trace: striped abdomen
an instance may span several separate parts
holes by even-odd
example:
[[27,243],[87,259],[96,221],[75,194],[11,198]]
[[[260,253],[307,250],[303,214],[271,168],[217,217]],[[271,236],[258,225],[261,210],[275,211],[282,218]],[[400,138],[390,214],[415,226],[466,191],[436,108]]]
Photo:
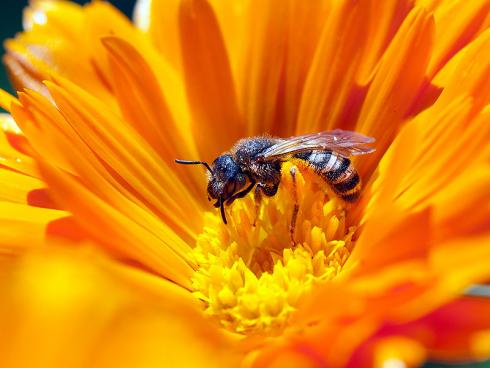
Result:
[[360,177],[349,159],[342,157],[331,151],[311,151],[295,155],[294,157],[302,160],[320,176],[327,182],[336,195],[345,201],[349,202],[353,202],[358,199],[361,191],[361,186]]

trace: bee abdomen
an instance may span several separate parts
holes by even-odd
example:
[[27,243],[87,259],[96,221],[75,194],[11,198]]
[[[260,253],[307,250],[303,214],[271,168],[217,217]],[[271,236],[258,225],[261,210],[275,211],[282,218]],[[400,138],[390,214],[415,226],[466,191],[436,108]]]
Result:
[[361,191],[361,183],[359,175],[348,158],[341,157],[334,152],[328,151],[315,151],[298,154],[295,157],[303,160],[321,177],[326,181],[338,197],[347,202],[353,202],[358,199]]

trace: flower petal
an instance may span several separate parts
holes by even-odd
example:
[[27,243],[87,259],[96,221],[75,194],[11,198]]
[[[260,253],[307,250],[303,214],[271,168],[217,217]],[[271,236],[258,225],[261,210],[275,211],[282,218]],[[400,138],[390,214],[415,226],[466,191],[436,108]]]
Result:
[[214,158],[210,154],[208,146],[212,146],[219,152],[227,150],[233,142],[244,136],[245,128],[238,107],[231,70],[222,35],[216,18],[210,5],[204,0],[185,0],[181,2],[179,14],[179,21],[183,63],[183,71],[186,83],[187,94],[193,117],[193,133],[196,138],[201,159],[209,160]]
[[169,107],[158,79],[151,67],[137,50],[125,40],[117,37],[106,37],[101,40],[109,52],[109,58],[113,75],[113,86],[115,96],[124,117],[168,164],[175,166],[174,171],[179,172],[181,179],[189,189],[194,189],[194,197],[198,198],[202,196],[203,181],[204,177],[201,172],[173,164],[175,158],[189,158],[198,157],[193,135],[187,134],[191,128],[190,123],[179,115],[174,117],[171,110],[175,110],[177,103],[175,88],[169,88],[168,81],[161,81],[167,84],[165,89],[172,97],[171,101],[173,109]]
[[181,66],[181,49],[178,31],[178,16],[181,0],[138,0],[135,5],[133,17],[136,26],[147,34],[155,46],[162,54],[167,61],[176,69],[180,70]]
[[20,203],[0,201],[0,254],[6,254],[17,253],[24,250],[45,245],[47,237],[47,230],[50,223],[61,218],[65,217],[69,214],[64,211],[35,207]]
[[[42,171],[43,175],[52,188],[56,188],[54,199],[63,204],[74,214],[78,224],[102,245],[119,257],[136,261],[143,266],[185,287],[190,289],[190,277],[192,273],[192,268],[186,261],[189,246],[184,242],[167,226],[160,222],[143,209],[132,203],[123,197],[119,197],[121,204],[134,213],[133,219],[127,216],[103,201],[70,177],[51,167],[47,166]],[[104,232],[99,231],[104,228]]]
[[[320,52],[318,43],[321,37],[326,33],[323,29],[328,15],[336,6],[326,1],[305,2],[294,1],[287,4],[287,33],[285,53],[281,74],[280,87],[281,91],[278,95],[275,105],[275,118],[272,133],[285,138],[299,132],[304,133],[297,125],[302,100],[308,101],[308,97],[303,96],[308,74],[312,80],[312,64]],[[280,3],[281,7],[286,3]]]
[[[435,9],[434,16],[436,28],[433,53],[428,70],[428,76],[434,76],[449,59],[481,32],[485,19],[488,15],[490,8],[490,3],[486,0],[475,0],[471,1],[444,1]],[[457,17],[453,16],[458,13]]]
[[[364,42],[369,19],[365,15],[369,8],[369,2],[365,1],[361,2],[344,1],[333,3],[326,19],[322,34],[305,84],[298,118],[297,133],[303,132],[313,132],[332,129],[339,126],[339,120],[345,109],[355,82],[363,53],[363,48],[358,46]],[[348,64],[344,60],[349,60]]]
[[[430,300],[431,284],[414,285],[410,283],[395,284],[388,290],[379,290],[375,280],[371,289],[360,290],[355,283],[325,285],[308,298],[297,314],[296,327],[302,329],[301,337],[296,337],[283,344],[272,343],[259,354],[273,357],[279,352],[289,349],[314,357],[320,366],[344,367],[358,367],[360,362],[374,364],[374,360],[391,358],[418,365],[427,353],[429,359],[447,358],[467,359],[465,360],[488,358],[474,341],[485,331],[489,331],[490,321],[483,315],[488,315],[490,305],[488,299],[480,298],[459,298],[455,295],[428,308],[423,304]],[[413,281],[424,280],[417,273],[424,270],[424,265],[399,271],[411,276]],[[406,305],[418,305],[418,314],[405,315]],[[416,355],[405,356],[407,346],[412,346]],[[420,304],[418,297],[427,293]],[[466,329],[461,327],[466,324]]]
[[[185,227],[187,232],[192,236],[192,227],[197,228],[200,223],[200,216],[196,209],[200,208],[200,203],[194,202],[194,197],[188,193],[188,189],[179,184],[179,179],[176,175],[137,134],[122,123],[96,100],[76,87],[65,81],[61,88],[51,84],[50,90],[58,106],[67,120],[78,134],[85,140],[98,157],[104,161],[129,186],[131,191],[137,195],[148,196],[140,199],[160,215],[165,217],[179,228]],[[181,218],[186,218],[190,222],[186,225],[181,223]]]
[[264,1],[256,0],[249,3],[245,15],[249,29],[243,41],[243,50],[237,63],[237,84],[240,107],[244,114],[244,118],[247,123],[247,132],[246,136],[250,136],[277,131],[280,122],[276,122],[277,115],[276,110],[277,101],[280,94],[281,70],[283,66],[287,43],[288,13],[288,4],[281,1]]
[[369,11],[367,17],[369,21],[365,31],[365,40],[363,48],[363,55],[360,62],[358,73],[358,83],[361,85],[367,85],[372,77],[374,71],[387,47],[393,42],[393,38],[398,31],[401,25],[414,6],[413,1],[409,0],[386,0],[381,2],[377,1],[367,1],[369,4]]
[[45,185],[41,180],[9,170],[4,169],[0,169],[0,185],[1,189],[0,196],[0,201],[4,201],[27,204],[28,202],[28,196],[29,192],[43,188]]
[[25,142],[25,138],[22,134],[19,128],[10,115],[6,114],[0,114],[0,167],[33,177],[37,177],[38,175],[34,160],[26,154],[26,146],[29,145]]
[[419,8],[414,8],[404,21],[381,60],[366,97],[360,113],[356,130],[376,138],[376,151],[363,159],[358,165],[361,176],[365,177],[374,170],[375,165],[391,142],[399,127],[403,122],[405,117],[418,94],[419,89],[423,86],[433,40],[434,25],[431,15]]
[[[0,347],[4,365],[11,367],[23,367],[27,366],[50,367],[57,366],[84,367],[88,365],[95,367],[117,366],[122,367],[151,367],[168,365],[197,367],[208,366],[233,366],[235,362],[229,347],[229,342],[206,322],[196,309],[189,293],[185,295],[169,282],[155,277],[141,275],[136,271],[117,265],[86,248],[68,250],[70,244],[59,244],[66,249],[54,247],[42,252],[32,252],[20,258],[1,258],[0,288],[3,296],[0,316],[2,346]],[[49,331],[49,339],[39,339],[39,330]]]
[[[23,90],[23,88],[29,88],[46,94],[46,87],[40,82],[51,78],[52,74],[63,75],[71,79],[98,96],[108,98],[108,93],[105,83],[96,72],[86,32],[86,21],[82,7],[65,2],[51,1],[36,1],[26,10],[24,22],[30,31],[18,34],[16,38],[5,42],[6,53],[5,61],[16,90]],[[64,25],[70,24],[69,28]]]
[[[183,223],[178,217],[184,206],[189,204],[190,196],[185,194],[181,204],[175,201],[184,188],[178,185],[178,180],[170,170],[164,175],[164,165],[147,145],[140,141],[136,132],[132,132],[129,127],[117,122],[118,118],[105,110],[105,106],[65,81],[63,84],[71,93],[56,85],[50,85],[51,92],[64,116],[60,115],[47,100],[31,92],[20,97],[25,108],[16,107],[13,111],[28,136],[38,138],[33,140],[34,148],[47,160],[42,160],[44,177],[52,190],[53,198],[62,206],[71,210],[82,227],[113,251],[135,260],[159,273],[175,280],[183,285],[188,285],[191,268],[189,264],[189,247],[168,223],[174,215],[177,227],[185,230],[180,234],[188,240],[193,239],[193,234],[189,227],[190,223]],[[198,216],[199,211],[190,207],[181,217],[189,219],[191,214]],[[53,149],[63,152],[64,162],[55,161],[57,156]],[[49,144],[40,132],[39,127],[49,131]],[[172,186],[176,191],[174,195],[164,194],[161,190],[171,190]],[[168,212],[172,202],[177,206],[175,211]],[[162,199],[169,198],[170,202],[163,206]],[[160,185],[153,182],[161,175]],[[106,230],[105,234],[100,232],[101,224]],[[134,170],[145,170],[141,173],[130,173]],[[79,176],[80,180],[75,179],[69,173]],[[106,235],[110,232],[115,232],[111,238]],[[161,194],[155,195],[154,189]],[[131,189],[136,184],[137,190]],[[151,174],[146,170],[154,170]],[[157,216],[158,211],[162,217]]]
[[[16,98],[4,90],[2,89],[0,89],[0,107],[7,111],[10,111],[11,104],[14,103],[18,102]],[[3,113],[2,116],[4,115]]]
[[490,43],[490,32],[487,31],[461,52],[455,65],[449,65],[441,71],[441,80],[445,80],[449,74],[454,75],[435,104],[418,116],[403,129],[381,162],[379,168],[379,179],[373,184],[374,194],[365,216],[368,217],[374,203],[378,206],[395,202],[398,207],[408,211],[417,211],[429,205],[433,205],[436,223],[434,227],[439,232],[433,235],[439,240],[446,231],[454,235],[456,231],[466,228],[469,234],[483,225],[485,216],[488,216],[488,209],[480,206],[475,213],[474,222],[460,222],[461,226],[452,226],[458,216],[455,211],[459,210],[459,216],[473,212],[473,204],[487,200],[488,192],[482,189],[488,181],[488,159],[490,152],[486,144],[490,138],[489,110],[485,107],[490,99],[490,88],[481,82],[490,76],[490,59],[486,51]]

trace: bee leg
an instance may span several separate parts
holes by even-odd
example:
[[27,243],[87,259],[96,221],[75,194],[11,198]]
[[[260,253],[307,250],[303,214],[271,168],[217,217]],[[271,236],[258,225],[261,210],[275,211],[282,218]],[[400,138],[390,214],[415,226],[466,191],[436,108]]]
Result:
[[262,198],[262,192],[263,184],[260,183],[259,182],[255,188],[254,196],[255,200],[255,218],[253,223],[253,227],[255,227],[259,216],[260,206]]
[[296,179],[296,167],[292,166],[294,167],[291,167],[290,172],[292,179],[292,193],[294,201],[294,204],[293,211],[289,228],[290,233],[290,237],[292,245],[293,247],[296,243],[294,237],[295,229],[297,220],[297,216],[299,211],[299,207],[297,190]]
[[259,216],[261,200],[262,200],[262,194],[266,194],[265,195],[270,197],[274,196],[277,192],[279,184],[280,183],[268,185],[266,184],[258,183],[256,187],[255,188],[255,210],[256,214],[255,219],[253,225],[255,228],[257,220]]
[[234,200],[245,197],[248,193],[252,190],[256,183],[255,181],[251,181],[250,185],[247,188],[240,192],[236,193],[229,198],[226,202],[227,205],[231,204]]

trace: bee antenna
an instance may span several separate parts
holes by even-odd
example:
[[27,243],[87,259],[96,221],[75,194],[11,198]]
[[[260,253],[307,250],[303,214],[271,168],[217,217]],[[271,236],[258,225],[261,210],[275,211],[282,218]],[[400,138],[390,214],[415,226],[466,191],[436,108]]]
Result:
[[221,197],[220,200],[220,209],[222,218],[225,225],[227,224],[226,214],[225,213],[224,206],[224,202]]
[[211,174],[214,174],[213,170],[211,168],[207,162],[199,161],[191,161],[185,160],[175,159],[175,162],[179,164],[192,165],[196,164],[200,164],[204,165]]

